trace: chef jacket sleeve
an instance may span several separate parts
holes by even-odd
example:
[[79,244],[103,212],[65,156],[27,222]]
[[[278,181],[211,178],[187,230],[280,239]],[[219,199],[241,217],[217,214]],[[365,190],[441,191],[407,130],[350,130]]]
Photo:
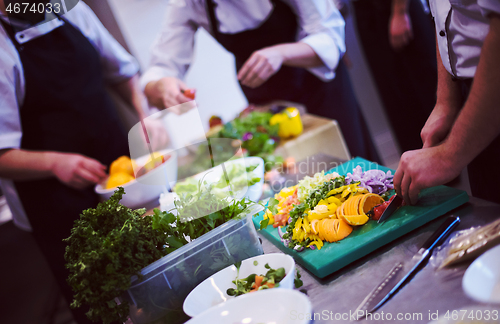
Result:
[[[20,148],[22,134],[19,113],[19,101],[22,96],[19,91],[25,85],[21,85],[22,79],[20,76],[22,73],[20,66],[15,61],[13,54],[18,52],[12,52],[2,45],[0,48],[0,131],[0,149],[15,148]],[[7,39],[0,39],[2,44]],[[3,36],[0,32],[0,38]]]
[[500,1],[498,0],[478,0],[477,2],[480,8],[483,15],[486,16],[491,13],[493,13],[500,14]]
[[286,0],[290,5],[298,17],[298,21],[301,28],[299,35],[299,40],[311,46],[323,62],[323,66],[307,69],[321,79],[325,81],[332,80],[335,76],[335,70],[346,49],[345,42],[345,21],[332,0],[311,0],[307,1],[297,0]]
[[139,70],[139,66],[135,58],[128,53],[110,34],[102,24],[91,9],[81,0],[74,8],[65,14],[65,17],[81,31],[91,42],[100,54],[104,77],[107,82],[112,84],[122,82],[137,74]]
[[174,77],[182,79],[192,61],[194,45],[194,35],[199,26],[195,23],[193,18],[195,14],[202,15],[206,13],[197,12],[198,9],[193,7],[190,1],[169,1],[161,30],[152,46],[150,66],[141,78],[141,86],[144,88],[149,82],[158,80],[164,77]]

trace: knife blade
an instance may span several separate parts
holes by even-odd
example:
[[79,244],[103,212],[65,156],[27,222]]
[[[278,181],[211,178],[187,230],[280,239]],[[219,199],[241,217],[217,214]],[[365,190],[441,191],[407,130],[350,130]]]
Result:
[[449,235],[460,222],[460,217],[452,215],[446,219],[444,223],[440,226],[422,246],[418,252],[409,261],[397,263],[378,285],[368,294],[358,307],[355,312],[358,316],[358,320],[364,318],[368,313],[372,313],[385,303],[388,299],[394,295],[397,291],[407,280],[414,273],[418,272],[419,268],[431,255],[432,250],[437,246],[443,242],[445,238]]
[[382,214],[378,221],[378,223],[381,223],[391,216],[402,204],[404,200],[400,196],[396,195],[395,195],[393,199]]

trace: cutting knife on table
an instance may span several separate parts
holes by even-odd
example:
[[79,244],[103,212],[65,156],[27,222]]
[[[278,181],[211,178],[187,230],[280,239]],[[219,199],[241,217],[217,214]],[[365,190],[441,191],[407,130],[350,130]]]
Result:
[[380,217],[378,221],[379,224],[383,222],[387,219],[401,206],[404,201],[400,196],[396,195],[394,195],[394,197],[390,203]]
[[372,313],[385,303],[390,297],[394,295],[397,291],[407,280],[411,275],[419,271],[419,266],[429,259],[434,248],[442,243],[447,236],[451,233],[460,222],[460,217],[452,215],[448,217],[442,225],[432,235],[423,245],[418,252],[414,255],[412,259],[406,262],[397,263],[385,277],[378,286],[373,289],[358,307],[355,312],[358,316],[358,320],[364,318],[368,313]]

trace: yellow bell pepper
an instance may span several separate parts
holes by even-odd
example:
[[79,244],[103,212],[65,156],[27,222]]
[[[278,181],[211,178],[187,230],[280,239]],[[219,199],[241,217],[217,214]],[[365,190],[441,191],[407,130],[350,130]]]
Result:
[[331,196],[327,198],[328,203],[331,204],[333,204],[331,203],[338,205],[336,206],[340,206],[342,203],[339,199],[333,196]]
[[318,239],[318,240],[313,241],[309,244],[308,245],[307,247],[310,247],[311,245],[315,245],[319,251],[321,249],[323,245],[323,241]]
[[299,109],[292,107],[287,107],[283,112],[276,114],[270,118],[270,126],[274,125],[279,124],[279,128],[278,135],[282,138],[288,138],[300,135],[303,130],[303,125],[300,116]]

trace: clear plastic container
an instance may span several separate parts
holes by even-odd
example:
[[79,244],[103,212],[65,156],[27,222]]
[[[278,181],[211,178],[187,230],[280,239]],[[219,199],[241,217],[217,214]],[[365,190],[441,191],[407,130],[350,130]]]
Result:
[[207,278],[222,269],[238,261],[254,256],[263,254],[263,249],[252,221],[253,213],[249,213],[241,219],[229,221],[204,235],[142,269],[142,281],[136,277],[132,277],[132,284],[128,291],[122,296],[121,301],[130,303],[130,318],[134,324],[167,323],[171,324],[178,323],[183,323],[190,318],[182,310],[183,302],[192,289]]

